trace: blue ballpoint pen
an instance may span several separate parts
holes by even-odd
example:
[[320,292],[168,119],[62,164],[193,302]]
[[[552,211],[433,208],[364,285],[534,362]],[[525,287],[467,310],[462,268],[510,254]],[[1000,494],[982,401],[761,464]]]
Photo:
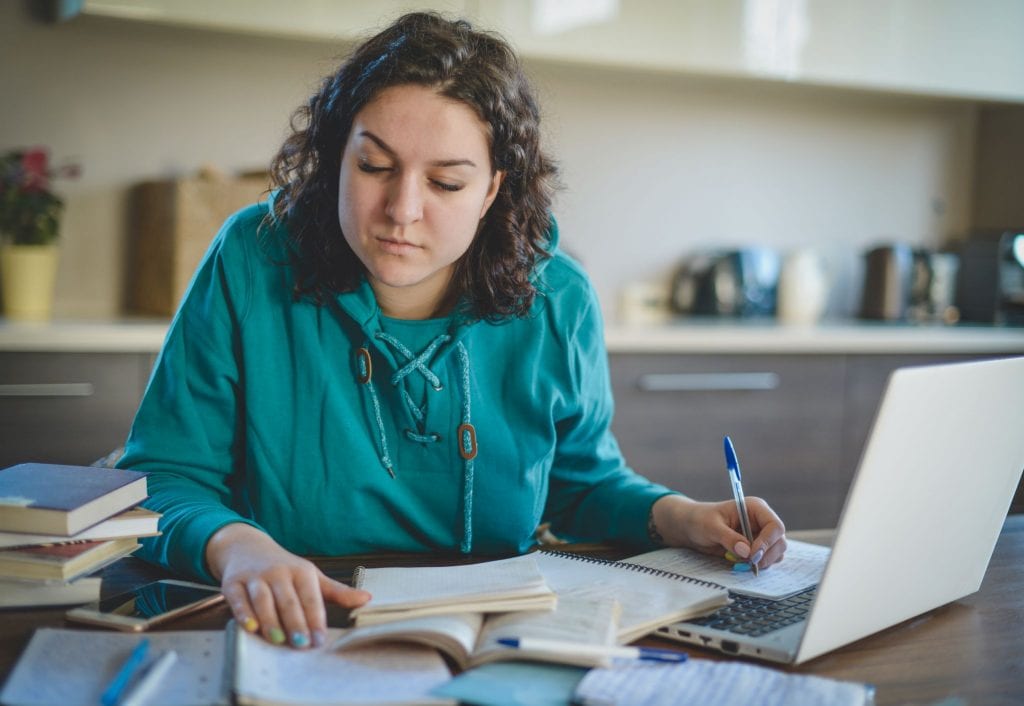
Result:
[[[741,528],[750,548],[751,553],[754,553],[753,537],[741,481],[741,474],[738,460],[733,445],[729,436],[724,436],[724,450],[727,468],[730,478],[734,498],[740,520]],[[758,574],[758,568],[756,563],[751,562],[751,569],[756,577]]]
[[145,658],[150,644],[148,639],[143,639],[132,651],[114,678],[102,694],[100,699],[103,706],[114,706],[119,700],[127,686],[141,665]]
[[687,660],[687,653],[667,649],[610,645],[599,645],[542,638],[498,638],[497,642],[502,645],[513,648],[552,654],[562,654],[578,656],[615,657],[638,660],[679,663]]

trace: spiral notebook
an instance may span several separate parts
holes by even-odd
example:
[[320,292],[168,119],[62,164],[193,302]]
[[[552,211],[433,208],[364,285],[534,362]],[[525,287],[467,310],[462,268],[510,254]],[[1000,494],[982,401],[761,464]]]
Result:
[[650,567],[601,559],[589,556],[550,551],[535,552],[537,564],[547,583],[557,593],[572,591],[577,595],[588,595],[595,598],[607,597],[616,599],[621,607],[617,640],[621,645],[630,642],[669,624],[702,615],[726,605],[729,601],[727,589],[717,584]]

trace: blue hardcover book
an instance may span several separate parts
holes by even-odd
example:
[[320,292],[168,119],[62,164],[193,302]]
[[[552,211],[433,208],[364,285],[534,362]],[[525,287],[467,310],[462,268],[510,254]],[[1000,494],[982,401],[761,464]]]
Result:
[[147,497],[146,473],[130,470],[110,469],[87,466],[73,466],[38,463],[24,463],[0,470],[0,531],[35,533],[70,536],[137,504]]

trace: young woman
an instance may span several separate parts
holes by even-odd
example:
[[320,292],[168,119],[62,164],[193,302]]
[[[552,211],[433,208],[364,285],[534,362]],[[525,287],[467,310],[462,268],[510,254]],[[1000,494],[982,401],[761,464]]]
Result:
[[751,497],[753,547],[741,536],[733,502],[699,503],[640,477],[626,466],[610,429],[613,409],[598,302],[584,271],[560,250],[550,204],[556,168],[540,147],[538,107],[513,51],[499,38],[432,14],[408,14],[357,48],[296,114],[292,133],[273,162],[272,200],[245,209],[228,220],[212,244],[172,324],[119,465],[150,472],[148,507],[163,513],[162,536],[144,542],[143,556],[182,573],[220,582],[234,614],[245,628],[299,647],[322,642],[326,626],[324,600],[354,608],[370,597],[328,578],[301,555],[333,555],[384,550],[505,555],[529,550],[541,522],[550,522],[557,535],[622,542],[640,550],[664,543],[719,553],[729,550],[766,568],[785,551],[784,526],[766,504]]

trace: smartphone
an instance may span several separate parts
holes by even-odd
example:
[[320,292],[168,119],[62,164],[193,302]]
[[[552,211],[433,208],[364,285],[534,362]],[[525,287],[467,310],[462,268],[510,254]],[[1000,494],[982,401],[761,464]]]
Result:
[[176,580],[166,579],[152,582],[132,590],[89,604],[69,610],[66,614],[68,620],[133,632],[143,631],[151,627],[195,611],[214,605],[224,600],[218,587]]

